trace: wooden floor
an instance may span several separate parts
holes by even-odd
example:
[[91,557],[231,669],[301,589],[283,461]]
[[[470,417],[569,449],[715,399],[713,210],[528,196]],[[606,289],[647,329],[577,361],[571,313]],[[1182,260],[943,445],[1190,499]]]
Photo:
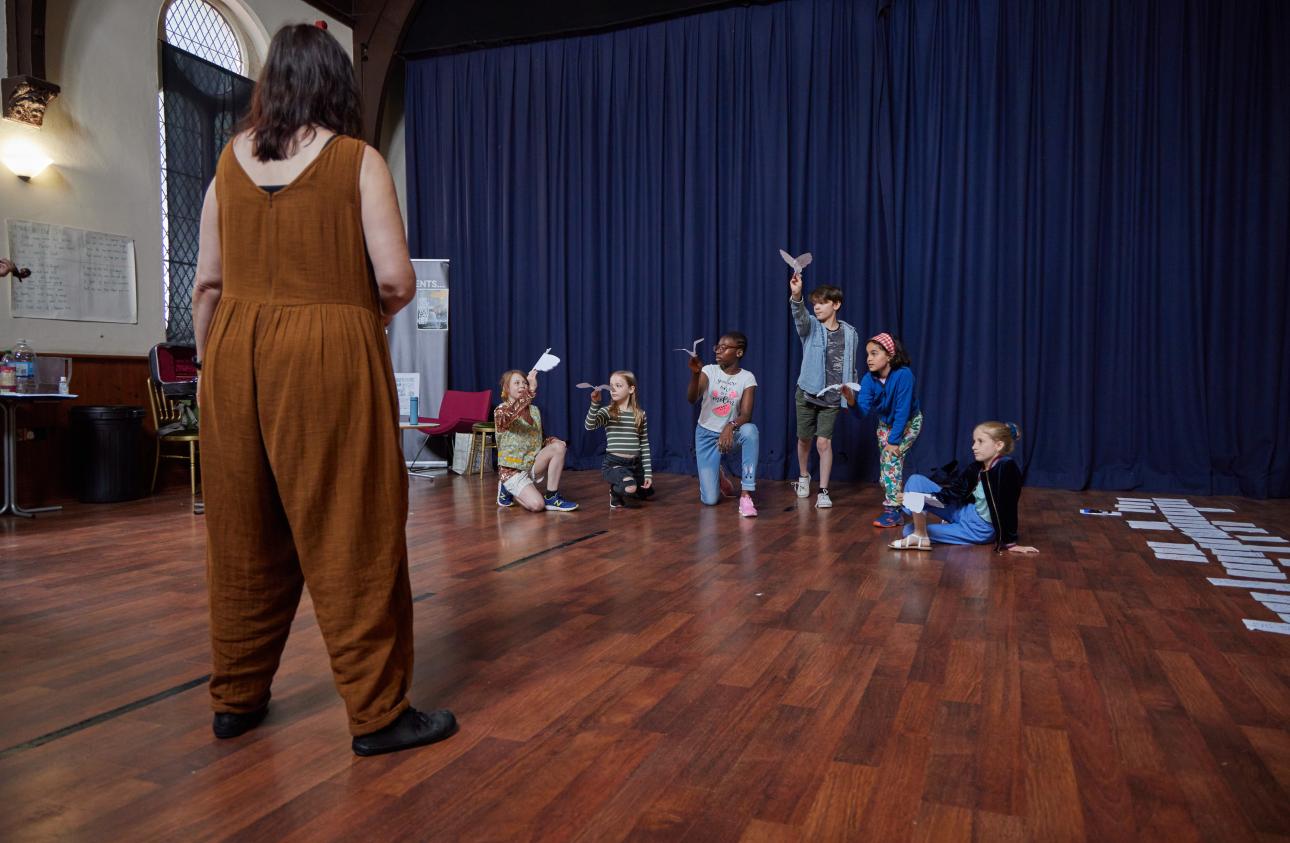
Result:
[[[662,476],[660,499],[639,511],[610,511],[597,472],[572,474],[564,490],[585,507],[577,513],[535,515],[494,507],[491,479],[414,480],[409,535],[418,635],[414,703],[455,709],[462,731],[444,744],[394,756],[356,760],[307,599],[289,643],[266,724],[239,740],[215,742],[209,730],[203,523],[181,494],[118,505],[79,506],[33,522],[0,520],[0,840],[587,840],[1036,840],[1290,840],[1290,636],[1246,630],[1243,618],[1277,620],[1245,590],[1211,585],[1218,566],[1157,560],[1123,519],[1081,517],[1079,506],[1112,506],[1115,495],[1028,489],[1023,501],[1024,538],[1044,550],[1039,557],[999,557],[986,548],[939,548],[929,554],[889,552],[870,523],[879,497],[875,486],[835,489],[835,509],[818,512],[781,482],[763,487],[760,519],[739,520],[732,504],[702,508],[693,478]],[[1188,498],[1199,505],[1232,506],[1242,519],[1290,537],[1290,503]]]

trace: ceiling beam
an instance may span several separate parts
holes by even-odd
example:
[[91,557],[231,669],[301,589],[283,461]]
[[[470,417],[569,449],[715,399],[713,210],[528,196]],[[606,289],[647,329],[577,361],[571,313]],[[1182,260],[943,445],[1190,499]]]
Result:
[[0,82],[0,100],[3,117],[39,127],[49,102],[58,95],[60,87],[45,79],[45,22],[46,0],[5,0],[7,53],[6,75]]
[[355,22],[353,26],[354,52],[363,110],[363,139],[375,147],[379,147],[385,95],[393,70],[397,65],[397,54],[405,32],[422,0],[353,0]]

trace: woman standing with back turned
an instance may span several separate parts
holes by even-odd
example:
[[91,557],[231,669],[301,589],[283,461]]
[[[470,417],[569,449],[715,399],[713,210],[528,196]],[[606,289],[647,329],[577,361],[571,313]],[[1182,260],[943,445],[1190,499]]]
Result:
[[233,738],[259,725],[267,713],[270,688],[304,584],[308,586],[358,756],[391,752],[441,740],[456,730],[452,712],[423,713],[411,708],[406,696],[413,669],[412,609],[406,550],[407,481],[397,427],[397,399],[383,325],[414,296],[415,281],[391,178],[380,155],[361,141],[358,92],[351,63],[335,39],[318,26],[285,26],[273,38],[244,129],[224,149],[204,202],[194,300],[194,324],[199,365],[213,667],[210,685],[216,738]]

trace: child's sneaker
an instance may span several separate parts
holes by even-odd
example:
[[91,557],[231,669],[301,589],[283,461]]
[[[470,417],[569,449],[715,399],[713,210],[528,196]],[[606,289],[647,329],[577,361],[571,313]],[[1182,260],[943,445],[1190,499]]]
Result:
[[636,502],[634,498],[629,496],[623,496],[611,491],[610,509],[633,508],[637,508],[641,505]]
[[741,517],[757,517],[757,510],[750,496],[746,495],[742,495],[739,501],[739,505],[738,510]]
[[810,488],[810,475],[803,475],[793,484],[798,498],[805,498],[809,496]]
[[903,518],[901,512],[896,507],[885,506],[882,514],[872,522],[874,527],[887,528],[900,527],[903,523]]
[[719,489],[721,494],[726,497],[734,496],[735,492],[733,481],[723,468],[719,467]]
[[503,485],[499,482],[497,489],[497,505],[500,507],[511,507],[514,503],[513,495],[507,491]]
[[558,491],[554,492],[548,492],[544,497],[546,511],[555,511],[568,512],[578,509],[578,504],[563,498]]
[[832,502],[828,492],[826,489],[821,489],[818,494],[815,506],[817,508],[832,508]]

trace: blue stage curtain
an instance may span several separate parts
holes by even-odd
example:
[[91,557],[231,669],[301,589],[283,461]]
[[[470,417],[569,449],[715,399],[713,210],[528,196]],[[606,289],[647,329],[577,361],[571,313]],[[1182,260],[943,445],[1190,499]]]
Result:
[[[703,335],[706,355],[723,329],[743,330],[752,342],[744,364],[757,375],[764,478],[795,474],[792,390],[802,356],[787,307],[787,270],[775,250],[814,251],[806,286],[835,283],[847,293],[842,315],[865,336],[889,330],[910,347],[926,422],[908,468],[926,468],[966,454],[972,425],[987,418],[1016,421],[1026,431],[1018,454],[1030,484],[1282,496],[1290,494],[1290,250],[1290,63],[1290,10],[1275,0],[1151,3],[918,0],[794,0],[707,13],[609,33],[430,58],[408,63],[406,97],[410,238],[414,255],[452,259],[451,385],[459,390],[489,387],[506,368],[527,369],[548,345],[566,362],[542,381],[538,400],[550,432],[568,439],[572,466],[597,466],[604,436],[582,431],[587,396],[572,386],[627,367],[639,375],[658,471],[693,472],[694,409],[684,403],[686,356],[671,350]],[[878,469],[872,421],[839,420],[835,476],[872,482]]]

